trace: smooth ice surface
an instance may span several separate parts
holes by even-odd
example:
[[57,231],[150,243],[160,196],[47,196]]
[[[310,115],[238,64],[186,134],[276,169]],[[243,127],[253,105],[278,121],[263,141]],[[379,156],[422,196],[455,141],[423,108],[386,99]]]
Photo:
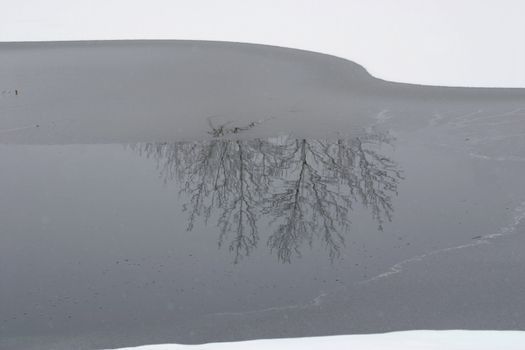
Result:
[[184,41],[152,42],[113,42],[0,44],[0,165],[0,349],[95,349],[165,343],[191,344],[264,338],[305,337],[425,329],[525,330],[524,230],[525,210],[525,91],[518,89],[482,89],[425,87],[379,81],[353,62],[315,53],[254,45]]

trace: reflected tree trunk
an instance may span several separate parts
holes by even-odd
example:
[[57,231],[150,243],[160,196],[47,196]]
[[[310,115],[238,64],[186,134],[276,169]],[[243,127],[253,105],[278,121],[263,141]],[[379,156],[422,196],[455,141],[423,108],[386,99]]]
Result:
[[240,132],[246,128],[227,128],[223,126],[210,133],[215,137],[211,140],[187,143],[154,143],[135,145],[134,149],[141,154],[154,159],[164,182],[175,181],[180,184],[180,193],[188,198],[183,209],[188,212],[187,230],[191,231],[200,217],[206,225],[212,216],[216,216],[219,230],[218,247],[226,245],[234,256],[234,264],[249,255],[257,247],[260,240],[258,216],[262,214],[270,224],[267,245],[280,262],[290,263],[294,256],[301,256],[302,246],[311,246],[318,240],[323,243],[331,260],[338,257],[345,241],[345,236],[351,224],[350,217],[354,204],[358,203],[369,209],[380,230],[384,224],[392,219],[393,207],[393,197],[397,195],[397,186],[403,177],[396,163],[379,152],[382,145],[391,143],[393,139],[384,134],[366,134],[355,138],[334,140],[296,139],[286,136],[269,139],[241,140],[224,139],[219,136]]

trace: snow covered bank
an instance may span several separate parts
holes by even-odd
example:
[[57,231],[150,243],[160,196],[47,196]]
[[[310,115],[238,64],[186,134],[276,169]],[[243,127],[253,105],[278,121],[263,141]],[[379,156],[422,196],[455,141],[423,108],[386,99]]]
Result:
[[372,1],[350,0],[280,0],[250,1],[236,0],[218,1],[210,0],[188,1],[159,0],[141,1],[118,0],[106,1],[27,0],[23,1],[3,1],[3,15],[0,24],[0,41],[82,40],[109,39],[182,39],[228,41],[275,45],[316,51],[349,59],[363,65],[373,76],[392,81],[437,85],[504,87],[525,87],[525,45],[520,44],[525,30],[525,23],[522,19],[525,3],[519,0],[480,1],[430,0],[376,0]]
[[331,336],[321,337],[282,339],[273,339],[223,343],[213,343],[201,345],[179,345],[173,344],[153,345],[121,349],[119,350],[180,350],[184,349],[199,350],[236,350],[297,349],[305,350],[314,349],[328,349],[333,350],[348,349],[383,350],[491,350],[497,349],[514,350],[521,350],[525,348],[525,331],[472,331],[452,330],[454,331],[409,331],[378,334]]

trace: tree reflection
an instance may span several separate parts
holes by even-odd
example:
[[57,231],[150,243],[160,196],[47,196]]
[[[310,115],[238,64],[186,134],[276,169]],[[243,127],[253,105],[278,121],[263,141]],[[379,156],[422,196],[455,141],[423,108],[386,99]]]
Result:
[[[359,203],[369,209],[380,230],[386,221],[390,221],[393,213],[392,199],[397,193],[397,186],[402,177],[401,172],[396,163],[379,153],[381,145],[391,143],[391,138],[385,134],[367,134],[358,137],[334,140],[298,139],[288,136],[266,139],[245,140],[219,138],[230,133],[228,129],[213,130],[214,139],[188,143],[148,143],[133,146],[139,153],[155,160],[164,182],[175,181],[180,184],[180,191],[187,199],[183,209],[188,212],[187,230],[192,230],[197,219],[202,219],[206,224],[213,216],[219,229],[219,246],[227,245],[234,256],[235,263],[252,252],[258,246],[260,239],[258,225],[260,216],[270,222],[269,236],[266,240],[266,244],[281,262],[290,262],[294,256],[300,256],[302,247],[320,241],[324,244],[331,260],[338,257],[351,222],[350,215],[355,203]],[[239,128],[229,130],[245,130]]]

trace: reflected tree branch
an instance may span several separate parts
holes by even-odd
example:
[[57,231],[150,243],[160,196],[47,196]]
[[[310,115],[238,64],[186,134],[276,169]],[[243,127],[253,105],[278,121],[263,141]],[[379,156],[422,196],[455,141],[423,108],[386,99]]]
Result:
[[393,139],[386,134],[366,134],[359,137],[333,140],[297,139],[287,136],[268,139],[242,140],[227,139],[222,136],[247,130],[257,124],[252,123],[244,127],[229,127],[225,124],[215,128],[210,121],[212,140],[186,143],[152,143],[133,145],[134,149],[140,154],[155,160],[163,182],[176,181],[180,186],[180,193],[188,199],[183,208],[188,213],[187,230],[191,231],[199,217],[206,225],[214,215],[219,229],[218,247],[226,245],[233,254],[235,264],[250,254],[259,244],[258,216],[263,216],[270,224],[270,233],[266,241],[267,245],[281,263],[290,263],[294,257],[300,257],[302,248],[306,245],[311,246],[317,241],[321,241],[325,247],[331,260],[340,256],[340,251],[345,242],[344,238],[351,225],[350,215],[356,202],[369,209],[380,230],[386,221],[391,221],[393,212],[393,199],[397,194],[397,186],[403,178],[398,165],[380,152],[382,145],[392,143]]

